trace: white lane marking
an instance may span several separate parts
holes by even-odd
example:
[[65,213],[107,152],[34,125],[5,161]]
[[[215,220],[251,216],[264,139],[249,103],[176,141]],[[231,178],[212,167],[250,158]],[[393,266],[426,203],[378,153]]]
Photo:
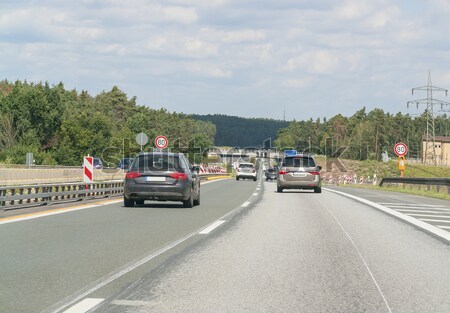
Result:
[[64,312],[65,313],[83,313],[87,312],[99,304],[104,301],[104,299],[96,298],[87,298],[73,306]]
[[413,206],[401,206],[387,205],[387,207],[395,209],[409,209],[426,210],[435,210],[446,211],[450,211],[450,209],[447,208],[433,207]]
[[118,200],[112,201],[102,203],[101,205],[107,205],[119,203],[123,201],[123,199]]
[[356,245],[352,238],[344,228],[343,226],[338,219],[324,203],[319,199],[318,201],[322,204],[322,205],[330,214],[334,219],[350,241],[363,263],[374,283],[385,304],[389,312],[392,313],[392,311],[381,289],[368,265],[360,251]]
[[102,206],[100,205],[90,205],[82,207],[74,208],[61,209],[57,211],[53,212],[48,212],[37,215],[27,216],[10,219],[3,220],[0,220],[0,225],[5,224],[16,222],[24,221],[39,218],[44,217],[61,214],[71,212],[97,207]]
[[242,207],[247,207],[250,203],[250,201],[248,201],[244,202],[241,206]]
[[420,207],[427,208],[425,207],[436,208],[448,208],[448,207],[441,205],[434,205],[415,203],[394,203],[376,202],[379,204],[387,206],[405,206]]
[[438,227],[444,229],[450,229],[450,226],[436,225]]
[[407,214],[410,216],[423,217],[427,217],[444,218],[450,218],[450,215],[445,216],[439,215],[422,214],[416,214],[410,213],[412,214]]
[[256,192],[251,195],[253,196],[257,196],[259,194]]
[[[89,285],[52,306],[51,312],[58,313],[66,308],[110,283],[153,259],[173,248],[194,236],[202,229],[200,228],[185,236],[166,245],[158,250],[151,252],[147,255],[139,259],[133,261],[100,278]],[[219,218],[218,220],[224,220],[242,208],[249,205],[251,201],[248,201]]]
[[[407,212],[424,213],[430,213],[445,214],[449,214],[446,212],[431,210],[422,210],[406,209],[394,209],[397,211],[403,212]],[[450,215],[449,216],[450,218]]]
[[198,233],[201,234],[208,234],[215,229],[227,221],[224,220],[219,220],[215,222]]
[[258,187],[257,189],[256,187],[256,191],[260,191],[262,189]]
[[428,219],[424,219],[420,218],[421,221],[429,222],[433,222],[446,223],[450,223],[450,220],[444,220]]
[[410,216],[406,215],[402,213],[366,199],[359,197],[346,193],[327,188],[323,188],[323,189],[352,199],[370,206],[386,213],[397,218],[424,230],[450,243],[450,233],[444,230],[422,221]]

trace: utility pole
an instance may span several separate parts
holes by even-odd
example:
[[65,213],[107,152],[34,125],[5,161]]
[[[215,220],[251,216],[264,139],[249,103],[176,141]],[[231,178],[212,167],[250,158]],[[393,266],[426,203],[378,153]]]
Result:
[[434,106],[441,105],[441,111],[444,105],[450,105],[450,103],[444,101],[438,100],[433,98],[433,92],[445,92],[446,97],[449,90],[442,88],[433,86],[431,79],[431,72],[429,69],[428,78],[428,82],[427,86],[417,87],[412,89],[412,94],[414,94],[414,91],[426,91],[428,96],[424,99],[411,100],[407,102],[407,107],[412,104],[415,104],[418,109],[420,103],[426,106],[425,112],[426,118],[425,147],[423,147],[423,142],[422,145],[423,149],[422,162],[426,164],[432,164],[437,167],[437,159],[435,145],[435,115]]

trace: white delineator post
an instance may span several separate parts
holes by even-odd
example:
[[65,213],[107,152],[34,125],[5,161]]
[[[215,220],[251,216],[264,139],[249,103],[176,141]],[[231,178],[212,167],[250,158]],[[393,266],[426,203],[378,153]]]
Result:
[[85,157],[84,158],[84,170],[83,181],[88,184],[92,183],[94,179],[94,176],[93,157],[87,156]]

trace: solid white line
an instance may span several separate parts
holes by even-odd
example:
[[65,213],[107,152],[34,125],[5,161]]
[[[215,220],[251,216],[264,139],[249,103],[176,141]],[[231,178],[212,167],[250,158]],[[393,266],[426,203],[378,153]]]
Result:
[[424,230],[431,233],[436,236],[443,239],[448,242],[450,242],[450,233],[432,225],[407,215],[379,204],[360,197],[355,196],[350,194],[339,191],[334,190],[327,188],[323,188],[323,189],[352,199],[370,206],[402,220],[406,222]]
[[96,298],[87,298],[73,306],[64,312],[65,313],[83,313],[87,312],[99,304],[104,301],[104,299]]
[[247,207],[250,203],[250,201],[248,201],[244,202],[241,206],[242,207]]
[[318,200],[326,210],[327,210],[337,223],[341,229],[350,241],[353,246],[354,247],[368,272],[378,291],[382,298],[389,312],[392,313],[392,311],[380,287],[376,280],[365,259],[356,245],[352,238],[344,228],[343,226],[337,218],[325,204],[320,200]]
[[403,212],[407,212],[424,213],[430,213],[445,214],[449,214],[446,212],[430,210],[422,210],[406,209],[395,209],[396,211]]
[[442,207],[433,207],[413,206],[404,206],[398,205],[400,206],[393,205],[389,205],[387,206],[394,209],[401,208],[407,209],[430,210],[437,210],[446,211],[450,211],[450,209]]
[[446,223],[450,223],[450,220],[442,220],[428,219],[424,219],[420,218],[420,220],[428,222],[433,222]]
[[414,203],[394,203],[376,202],[379,204],[387,206],[405,206],[422,207],[438,208],[442,207],[443,208],[447,208],[447,207],[440,205],[433,205]]
[[438,227],[444,229],[450,229],[450,226],[449,226],[435,225]]
[[219,220],[215,222],[198,233],[201,234],[208,234],[215,229],[227,221],[224,220]]
[[450,215],[445,216],[439,215],[422,214],[412,214],[412,213],[410,214],[408,213],[409,216],[423,217],[427,217],[444,218],[449,218],[450,220]]

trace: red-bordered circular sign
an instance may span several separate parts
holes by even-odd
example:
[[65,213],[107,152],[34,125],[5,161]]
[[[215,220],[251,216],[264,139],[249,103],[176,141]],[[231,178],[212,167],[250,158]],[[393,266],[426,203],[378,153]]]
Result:
[[168,139],[164,136],[160,136],[156,137],[154,142],[156,147],[160,149],[163,149],[167,147],[168,145]]
[[399,156],[403,156],[407,154],[408,150],[408,148],[406,144],[399,142],[401,143],[397,143],[394,147],[394,152]]

